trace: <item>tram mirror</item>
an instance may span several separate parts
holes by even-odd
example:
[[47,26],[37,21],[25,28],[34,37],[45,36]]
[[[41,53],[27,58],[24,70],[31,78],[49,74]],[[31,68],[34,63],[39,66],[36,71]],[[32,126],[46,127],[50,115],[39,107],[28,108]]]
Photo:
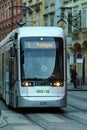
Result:
[[18,33],[15,33],[14,38],[17,39],[18,35]]
[[15,49],[16,48],[12,47],[10,49],[10,55],[11,57],[15,57]]

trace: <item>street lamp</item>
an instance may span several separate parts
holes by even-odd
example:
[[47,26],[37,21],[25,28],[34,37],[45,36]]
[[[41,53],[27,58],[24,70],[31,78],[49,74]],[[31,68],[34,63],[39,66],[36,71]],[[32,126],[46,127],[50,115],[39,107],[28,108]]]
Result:
[[74,28],[79,29],[80,29],[81,23],[81,11],[80,11],[74,16],[72,16],[72,13],[68,13],[68,16],[65,15],[65,9],[71,9],[71,7],[61,7],[60,10],[61,8],[61,12],[60,16],[56,16],[61,18],[58,20],[57,24],[62,27],[63,25],[63,29],[66,25],[66,21],[68,21],[69,25],[70,23]]
[[[9,7],[9,9],[14,10],[12,9],[18,8],[22,8],[23,12],[23,14],[27,15],[26,14],[27,11],[32,12],[35,10],[31,7],[25,6],[11,6],[13,7]],[[21,27],[26,24],[25,23],[21,18],[21,20],[17,20],[16,23]],[[13,15],[14,15],[12,10],[12,20],[13,19]]]
[[16,22],[21,28],[24,24],[25,26],[25,22],[22,20],[17,20]]
[[35,11],[34,10],[32,7],[24,6],[12,6],[8,8],[10,9],[17,8],[21,8],[25,10]]
[[61,10],[61,15],[56,17],[60,17],[59,21],[57,23],[59,27],[65,28],[66,27],[65,14],[64,13],[65,9],[64,8],[60,8]]

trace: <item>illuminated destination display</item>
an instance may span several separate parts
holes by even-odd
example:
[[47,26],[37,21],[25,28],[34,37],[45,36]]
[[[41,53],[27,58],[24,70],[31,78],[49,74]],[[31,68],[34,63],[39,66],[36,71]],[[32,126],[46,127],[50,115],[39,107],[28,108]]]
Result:
[[43,43],[37,42],[25,42],[25,46],[26,50],[28,48],[55,48],[55,44],[53,43],[49,43],[41,42]]
[[48,43],[37,43],[36,46],[44,48],[52,48],[53,46],[53,44],[51,43],[46,44]]

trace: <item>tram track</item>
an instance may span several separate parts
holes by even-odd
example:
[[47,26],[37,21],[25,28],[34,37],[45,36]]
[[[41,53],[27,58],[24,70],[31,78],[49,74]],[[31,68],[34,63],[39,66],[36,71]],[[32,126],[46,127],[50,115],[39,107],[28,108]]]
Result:
[[63,116],[67,117],[68,119],[73,120],[73,121],[83,125],[84,126],[86,126],[87,128],[87,120],[86,119],[87,115],[87,111],[85,111],[77,107],[70,104],[67,105],[77,110],[73,112],[64,113]]
[[[73,130],[72,128],[74,125],[76,129],[74,130],[84,130],[86,129],[82,129],[87,126],[86,120],[83,120],[77,116],[80,112],[80,114],[84,112],[84,111],[79,109],[79,110],[78,112],[78,107],[76,107],[68,103],[68,108],[65,108],[54,111],[45,111],[47,112],[42,111],[44,112],[40,111],[42,112],[38,111],[40,112],[37,111],[33,113],[27,113],[23,114],[25,115],[27,119],[32,121],[39,126],[45,130],[55,130],[53,129],[58,130]],[[69,107],[72,110],[70,111],[69,112]]]
[[[44,125],[40,125],[42,124],[36,122],[35,120],[31,118],[32,117],[25,114],[23,114],[27,119],[28,120],[32,122],[44,130],[48,130],[42,126]],[[32,114],[31,113],[31,115],[32,115]]]
[[80,111],[87,112],[87,98],[85,98],[81,96],[69,94],[68,101],[68,105],[69,105],[77,109],[77,111]]
[[[49,130],[50,129],[50,130],[54,130],[54,125],[52,125],[52,119],[55,118],[52,111],[51,110],[50,111],[48,110],[48,107],[47,110],[42,108],[42,110],[40,109],[34,110],[32,113],[30,112],[30,113],[23,113],[24,116],[29,120],[35,123],[37,125],[45,130]],[[52,114],[50,112],[52,112]],[[56,117],[57,120],[57,117]],[[39,111],[40,110],[40,111]],[[60,111],[60,110],[59,110]],[[49,112],[48,112],[49,111]],[[58,121],[57,122],[58,122]],[[56,123],[56,122],[55,122]]]
[[68,104],[67,105],[70,110],[71,107],[71,111],[70,111],[63,113],[64,116],[80,124],[82,124],[82,125],[87,127],[87,117],[86,119],[87,115],[87,99],[85,95],[83,93],[82,96],[80,92],[79,95],[76,95],[76,93],[69,93],[68,96]]
[[86,129],[81,129],[86,126],[87,126],[87,123],[85,122],[81,122],[81,119],[79,122],[77,118],[75,120],[75,116],[72,116],[71,113],[64,113],[58,114],[60,113],[56,114],[47,113],[41,114],[42,113],[37,114],[39,113],[33,113],[35,114],[30,114],[26,115],[27,119],[32,121],[39,126],[45,130],[50,130],[48,129],[52,130],[56,129],[54,130],[74,130],[72,129],[74,125],[76,128],[75,130],[84,130]]
[[74,95],[70,93],[69,95],[68,93],[69,96],[80,100],[83,101],[87,102],[87,98],[80,95],[79,97],[79,95],[75,95],[74,93]]

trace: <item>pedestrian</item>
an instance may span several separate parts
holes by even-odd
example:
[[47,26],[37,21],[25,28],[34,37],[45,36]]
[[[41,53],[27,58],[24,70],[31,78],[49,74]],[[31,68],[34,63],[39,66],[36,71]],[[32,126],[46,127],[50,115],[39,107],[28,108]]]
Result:
[[77,74],[76,70],[74,66],[72,66],[71,69],[71,82],[73,83],[74,87],[75,89],[76,87]]

